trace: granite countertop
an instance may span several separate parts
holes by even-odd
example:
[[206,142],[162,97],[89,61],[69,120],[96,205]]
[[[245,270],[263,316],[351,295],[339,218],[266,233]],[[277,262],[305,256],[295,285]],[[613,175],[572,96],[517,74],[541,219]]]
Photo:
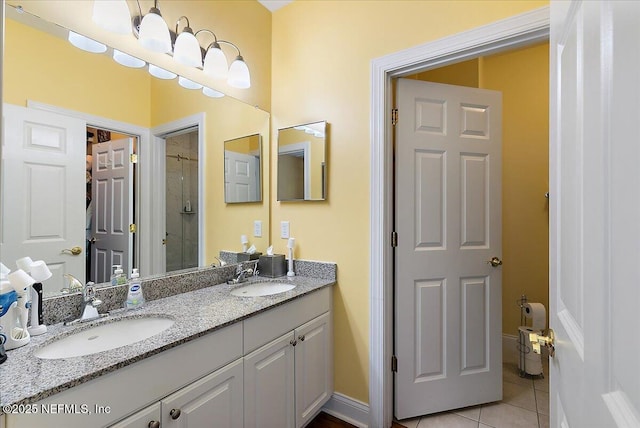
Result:
[[[131,311],[116,311],[110,316],[97,321],[66,326],[61,323],[49,326],[46,334],[32,337],[29,344],[7,352],[8,360],[0,366],[0,401],[1,405],[33,403],[57,393],[184,343],[274,307],[288,302],[318,289],[334,284],[334,280],[297,276],[292,278],[252,278],[246,283],[235,285],[219,284],[209,287],[147,302],[143,308]],[[130,345],[86,356],[52,360],[41,359],[33,355],[39,346],[84,329],[125,318],[136,318],[149,316],[169,317],[176,321],[173,325],[161,333]],[[285,282],[292,281],[297,285],[293,290],[269,296],[247,298],[230,295],[230,290],[257,281]]]

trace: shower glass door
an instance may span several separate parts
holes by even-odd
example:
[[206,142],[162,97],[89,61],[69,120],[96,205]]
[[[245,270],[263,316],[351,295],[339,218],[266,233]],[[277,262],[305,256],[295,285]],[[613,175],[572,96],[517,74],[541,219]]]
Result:
[[170,136],[166,138],[166,244],[166,272],[198,266],[198,142],[198,130],[188,132]]

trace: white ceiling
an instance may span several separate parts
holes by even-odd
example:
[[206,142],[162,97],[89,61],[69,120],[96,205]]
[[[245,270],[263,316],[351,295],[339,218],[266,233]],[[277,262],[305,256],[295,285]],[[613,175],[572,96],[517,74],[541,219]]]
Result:
[[272,12],[276,11],[280,8],[285,6],[293,1],[294,0],[258,0],[259,2],[260,3]]

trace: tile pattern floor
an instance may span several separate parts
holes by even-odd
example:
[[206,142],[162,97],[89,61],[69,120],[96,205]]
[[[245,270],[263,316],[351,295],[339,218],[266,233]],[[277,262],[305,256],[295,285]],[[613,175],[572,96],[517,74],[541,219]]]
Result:
[[[398,423],[408,428],[549,428],[549,391],[548,376],[542,379],[521,378],[518,373],[517,354],[506,352],[503,358],[503,401],[415,418],[402,420]],[[548,359],[543,358],[543,373],[548,374]]]

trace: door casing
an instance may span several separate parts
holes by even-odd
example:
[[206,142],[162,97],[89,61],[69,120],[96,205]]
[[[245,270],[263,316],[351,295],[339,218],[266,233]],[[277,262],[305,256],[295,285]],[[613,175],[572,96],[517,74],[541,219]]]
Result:
[[549,6],[534,10],[451,36],[375,59],[371,63],[371,114],[370,213],[370,322],[369,427],[391,427],[393,413],[393,377],[390,369],[393,346],[393,255],[391,244],[391,234],[393,230],[393,158],[391,114],[392,102],[391,79],[404,76],[474,58],[549,40],[550,15]]

